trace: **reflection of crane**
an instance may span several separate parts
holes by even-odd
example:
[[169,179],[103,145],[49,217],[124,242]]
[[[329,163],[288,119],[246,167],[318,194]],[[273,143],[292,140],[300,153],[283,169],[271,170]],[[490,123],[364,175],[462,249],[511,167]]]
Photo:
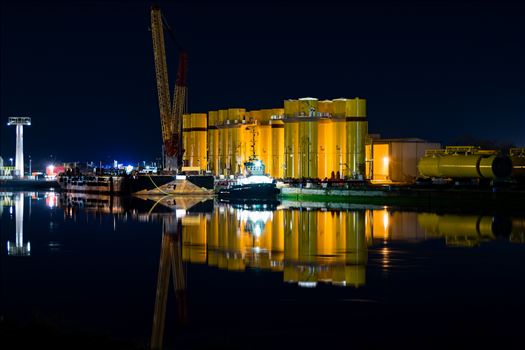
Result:
[[168,290],[170,279],[170,272],[172,273],[176,300],[177,301],[179,321],[184,322],[186,318],[186,286],[183,268],[181,247],[182,221],[174,216],[165,217],[163,221],[163,232],[158,275],[156,297],[151,342],[151,349],[162,349]]
[[[164,167],[168,170],[177,170],[181,166],[183,153],[181,132],[182,116],[185,111],[187,85],[186,81],[187,71],[187,53],[175,39],[173,33],[161,14],[160,9],[154,5],[151,9],[151,27],[158,95],[165,162]],[[173,104],[170,103],[170,89],[167,68],[163,28],[167,28],[179,51],[179,62],[177,76],[174,91]]]

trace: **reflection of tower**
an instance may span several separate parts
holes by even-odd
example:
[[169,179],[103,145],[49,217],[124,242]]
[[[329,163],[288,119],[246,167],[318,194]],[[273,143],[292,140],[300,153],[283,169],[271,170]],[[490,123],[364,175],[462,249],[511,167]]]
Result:
[[17,256],[30,256],[30,245],[29,241],[24,247],[23,238],[23,230],[24,208],[24,197],[22,193],[17,193],[19,194],[15,194],[15,198],[14,202],[15,208],[15,223],[16,239],[14,247],[8,240],[7,245],[8,255]]
[[334,212],[303,209],[301,210],[288,210],[284,211],[284,280],[288,282],[295,282],[302,287],[316,287],[318,282],[328,282],[335,285],[359,287],[365,284],[368,244],[365,233],[365,211],[346,211]]
[[365,211],[347,211],[346,230],[346,248],[345,281],[346,285],[360,286],[365,284],[366,278],[366,263],[368,259],[368,254],[367,243],[365,233]]
[[151,344],[151,349],[158,349],[162,348],[164,332],[164,325],[165,321],[168,290],[170,279],[170,272],[172,273],[176,300],[177,301],[179,321],[184,322],[186,318],[186,287],[182,261],[181,241],[182,229],[182,220],[174,215],[163,218],[163,232],[158,275],[155,306],[152,331]]
[[9,117],[7,125],[16,125],[16,149],[15,164],[15,168],[19,175],[17,176],[24,177],[24,168],[23,145],[23,126],[26,125],[28,126],[31,125],[31,118],[27,117]]

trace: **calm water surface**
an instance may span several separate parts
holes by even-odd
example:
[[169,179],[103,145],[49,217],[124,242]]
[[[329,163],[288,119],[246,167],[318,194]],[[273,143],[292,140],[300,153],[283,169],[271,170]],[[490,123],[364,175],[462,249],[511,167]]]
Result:
[[1,225],[1,302],[2,336],[14,348],[47,343],[68,348],[286,348],[332,346],[376,348],[400,344],[415,348],[485,345],[515,345],[521,343],[525,312],[525,213],[489,213],[404,211],[394,208],[350,205],[336,209],[316,208],[314,204],[281,203],[276,206],[240,207],[192,198],[126,198],[76,194],[26,193],[0,193]]

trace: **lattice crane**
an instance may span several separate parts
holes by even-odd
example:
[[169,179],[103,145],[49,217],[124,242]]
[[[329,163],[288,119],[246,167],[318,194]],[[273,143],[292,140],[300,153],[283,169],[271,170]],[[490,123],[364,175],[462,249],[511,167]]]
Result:
[[[183,155],[181,131],[182,127],[182,116],[186,108],[187,79],[187,64],[188,60],[187,53],[175,39],[173,33],[170,28],[164,20],[159,7],[152,5],[151,12],[151,27],[153,46],[158,97],[163,143],[164,148],[165,170],[178,170],[182,163],[182,155]],[[170,100],[170,91],[166,58],[166,53],[164,39],[164,27],[166,27],[174,40],[179,52],[179,57],[177,77],[174,90],[173,105]]]

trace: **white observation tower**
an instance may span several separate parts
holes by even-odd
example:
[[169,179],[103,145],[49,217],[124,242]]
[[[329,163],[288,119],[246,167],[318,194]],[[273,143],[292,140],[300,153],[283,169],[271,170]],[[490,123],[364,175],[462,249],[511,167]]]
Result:
[[18,176],[22,178],[24,177],[24,166],[23,143],[23,125],[31,126],[31,117],[10,117],[9,116],[7,126],[16,125],[16,147],[15,166],[15,170],[18,171]]

